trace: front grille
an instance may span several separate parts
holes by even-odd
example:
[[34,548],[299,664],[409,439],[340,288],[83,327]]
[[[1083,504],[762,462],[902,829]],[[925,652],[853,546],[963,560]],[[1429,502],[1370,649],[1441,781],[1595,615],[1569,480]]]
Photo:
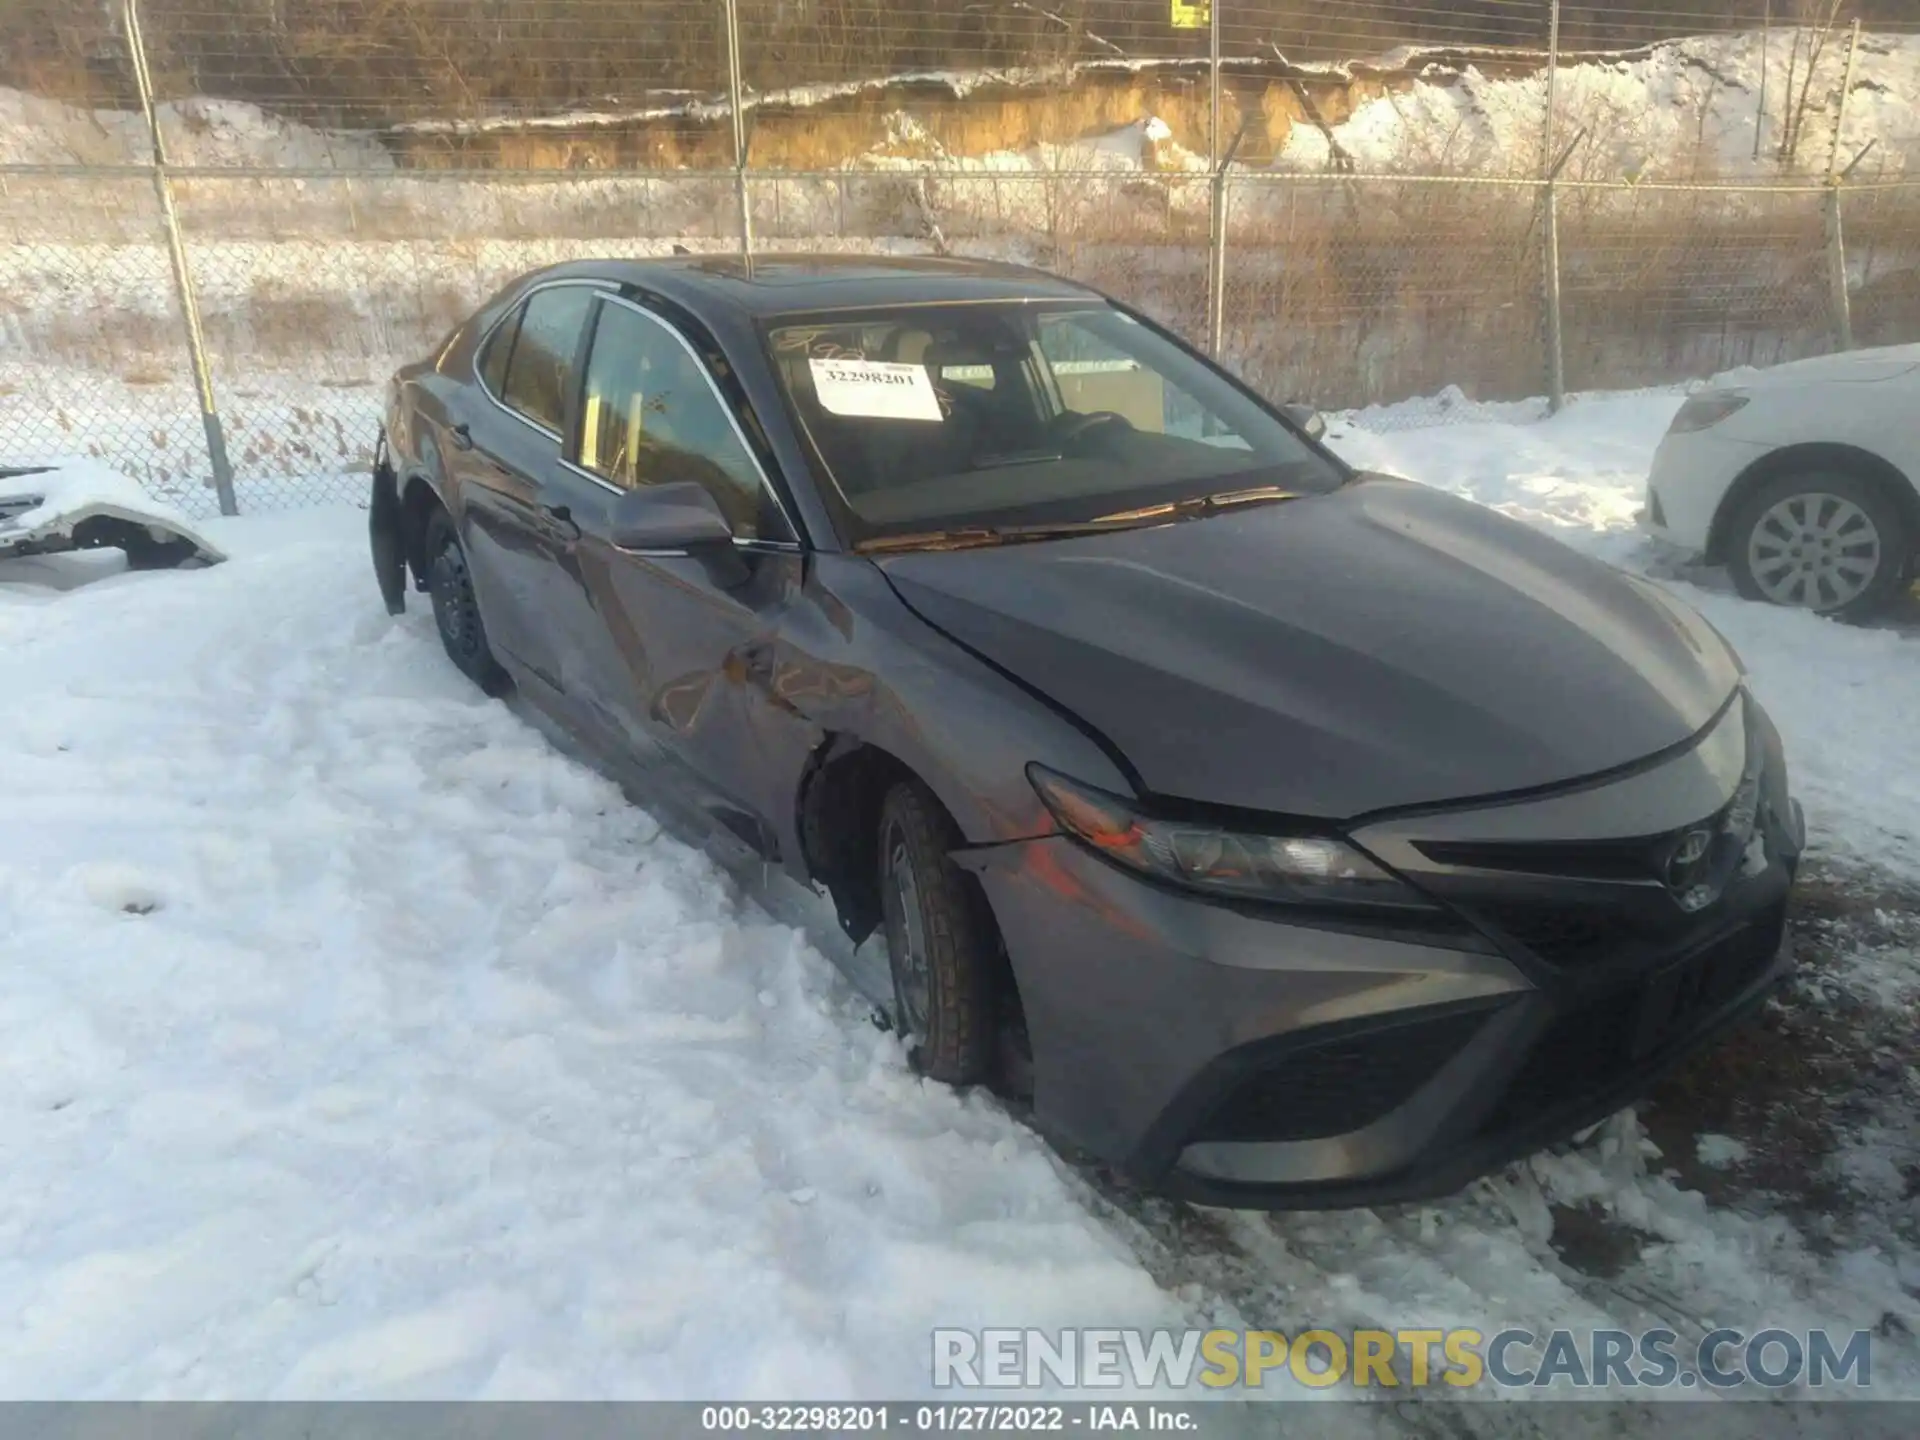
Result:
[[1561,842],[1495,842],[1417,841],[1417,848],[1430,859],[1444,865],[1532,875],[1603,880],[1639,880],[1659,877],[1661,850],[1672,837],[1659,835],[1638,838]]
[[1627,967],[1682,953],[1728,922],[1727,893],[1758,872],[1748,865],[1757,833],[1765,850],[1774,827],[1765,802],[1763,780],[1768,748],[1753,730],[1750,710],[1744,770],[1732,794],[1716,811],[1694,822],[1658,833],[1600,839],[1482,840],[1414,840],[1414,847],[1438,868],[1422,877],[1427,886],[1518,959],[1532,958],[1566,970]]
[[1301,1042],[1284,1050],[1234,1087],[1192,1138],[1196,1141],[1276,1142],[1321,1139],[1361,1129],[1395,1110],[1436,1074],[1477,1033],[1489,1011],[1478,1009]]
[[1769,964],[1780,942],[1784,911],[1777,910],[1688,958],[1568,1011],[1553,1022],[1535,1043],[1485,1127],[1490,1134],[1511,1131],[1603,1091],[1682,1042],[1708,1016],[1748,986]]

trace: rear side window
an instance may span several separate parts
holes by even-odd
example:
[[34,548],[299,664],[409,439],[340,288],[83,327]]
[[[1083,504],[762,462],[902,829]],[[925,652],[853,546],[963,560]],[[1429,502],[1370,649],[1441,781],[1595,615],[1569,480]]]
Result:
[[573,389],[574,361],[584,321],[596,291],[584,285],[564,285],[535,292],[525,303],[500,393],[506,404],[527,418],[556,432],[562,429],[567,400]]
[[478,369],[481,380],[489,392],[497,397],[503,395],[508,361],[524,310],[523,306],[517,308],[495,328],[486,341],[480,356]]

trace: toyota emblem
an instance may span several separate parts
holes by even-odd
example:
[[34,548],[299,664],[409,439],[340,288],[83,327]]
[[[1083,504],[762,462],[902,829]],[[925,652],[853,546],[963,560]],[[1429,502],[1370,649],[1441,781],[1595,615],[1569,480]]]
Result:
[[1696,828],[1685,833],[1676,844],[1665,868],[1665,883],[1683,909],[1691,913],[1702,909],[1716,898],[1717,888],[1705,882],[1704,868],[1715,839],[1714,831],[1704,828]]

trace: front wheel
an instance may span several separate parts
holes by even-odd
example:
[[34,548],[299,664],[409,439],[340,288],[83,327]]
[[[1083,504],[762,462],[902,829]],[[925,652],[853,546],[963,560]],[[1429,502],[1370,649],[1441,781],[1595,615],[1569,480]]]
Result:
[[1876,483],[1845,471],[1811,471],[1779,478],[1763,486],[1740,507],[1729,529],[1727,552],[1730,574],[1743,597],[1804,609],[1850,621],[1868,620],[1890,608],[1905,587],[1914,541],[1900,506]]
[[895,783],[883,802],[879,838],[879,878],[885,934],[895,992],[894,1024],[907,1041],[915,1068],[930,1078],[955,1085],[979,1082],[988,1076],[994,1032],[991,993],[992,929],[981,897],[947,855],[961,837],[933,795],[916,780]]
[[488,695],[497,697],[509,688],[510,680],[493,655],[476,601],[468,562],[450,517],[444,510],[436,510],[428,523],[424,549],[428,567],[428,586],[436,625],[446,653],[453,663]]

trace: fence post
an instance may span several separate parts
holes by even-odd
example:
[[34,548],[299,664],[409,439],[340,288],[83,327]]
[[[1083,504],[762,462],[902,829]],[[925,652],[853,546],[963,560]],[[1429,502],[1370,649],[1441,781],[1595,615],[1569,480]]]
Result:
[[1557,176],[1564,161],[1555,159],[1558,60],[1561,10],[1560,0],[1551,0],[1550,11],[1542,164],[1544,174],[1543,211],[1543,296],[1545,319],[1546,378],[1550,413],[1558,413],[1565,405],[1564,339],[1557,217]]
[[741,252],[750,270],[754,251],[747,171],[749,140],[745,119],[737,0],[724,0],[725,37],[728,69],[729,103],[733,135],[735,182]]
[[1853,342],[1842,210],[1842,175],[1839,168],[1843,125],[1854,76],[1861,25],[1857,17],[1852,24],[1842,84],[1837,105],[1828,168],[1825,200],[1826,244],[1831,313],[1836,347],[1842,351],[1853,349]]
[[151,171],[162,214],[176,294],[182,313],[213,478],[221,514],[230,516],[238,513],[231,467],[215,397],[199,311],[173,196],[163,135],[157,119],[148,64],[139,23],[138,0],[125,0],[123,19],[134,75],[151,146]]
[[1220,32],[1222,0],[1209,0],[1209,162],[1211,182],[1207,302],[1208,354],[1218,361],[1223,342],[1225,263],[1227,221],[1226,158],[1221,144],[1222,96]]

